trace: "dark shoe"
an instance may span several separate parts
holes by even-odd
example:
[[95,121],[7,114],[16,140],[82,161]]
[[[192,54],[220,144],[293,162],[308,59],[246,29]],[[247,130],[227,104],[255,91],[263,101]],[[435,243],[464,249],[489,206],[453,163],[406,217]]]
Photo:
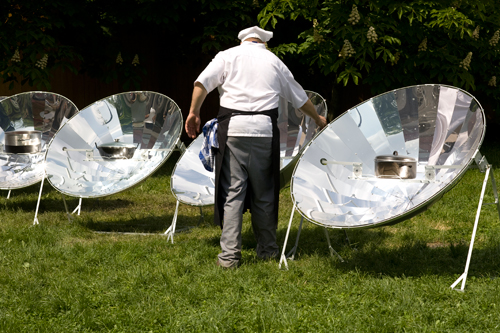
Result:
[[280,260],[280,256],[269,256],[267,257],[258,257],[258,259],[262,261],[277,262]]
[[265,255],[261,256],[258,256],[259,259],[265,261],[279,261],[280,257],[280,253],[277,251],[278,252],[269,253]]

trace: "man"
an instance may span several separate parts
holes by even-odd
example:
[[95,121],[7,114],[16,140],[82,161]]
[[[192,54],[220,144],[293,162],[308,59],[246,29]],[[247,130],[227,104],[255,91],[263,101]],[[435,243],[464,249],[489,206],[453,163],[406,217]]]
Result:
[[217,87],[220,95],[220,109],[217,117],[218,123],[217,135],[219,146],[216,156],[215,179],[215,204],[214,219],[219,226],[223,220],[223,228],[220,242],[222,251],[218,256],[217,265],[227,268],[238,267],[241,257],[241,241],[242,215],[248,207],[252,215],[252,225],[257,242],[257,256],[263,259],[277,257],[279,252],[276,242],[276,233],[278,217],[279,177],[279,132],[277,125],[279,97],[283,97],[313,119],[320,128],[326,127],[326,119],[318,115],[312,103],[284,63],[266,48],[265,44],[274,34],[255,26],[240,31],[238,37],[241,41],[240,45],[218,53],[212,61],[195,81],[190,111],[185,124],[186,132],[190,138],[195,138],[200,129],[200,108],[207,94]]

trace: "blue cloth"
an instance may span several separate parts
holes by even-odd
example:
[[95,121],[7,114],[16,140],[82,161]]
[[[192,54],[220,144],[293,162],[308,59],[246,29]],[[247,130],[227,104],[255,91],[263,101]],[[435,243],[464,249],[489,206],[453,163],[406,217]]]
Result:
[[214,150],[219,148],[217,136],[217,129],[218,125],[217,118],[213,118],[207,122],[204,126],[202,130],[204,136],[204,140],[199,154],[199,157],[202,163],[206,170],[211,172],[214,171],[215,159],[215,152]]

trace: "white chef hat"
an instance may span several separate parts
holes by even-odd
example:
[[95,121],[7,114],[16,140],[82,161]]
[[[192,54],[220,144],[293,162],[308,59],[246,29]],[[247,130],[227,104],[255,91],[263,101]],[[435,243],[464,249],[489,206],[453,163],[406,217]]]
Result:
[[257,38],[265,42],[269,41],[273,36],[273,32],[264,30],[258,27],[259,26],[254,26],[240,31],[238,35],[238,39],[242,41],[252,37]]

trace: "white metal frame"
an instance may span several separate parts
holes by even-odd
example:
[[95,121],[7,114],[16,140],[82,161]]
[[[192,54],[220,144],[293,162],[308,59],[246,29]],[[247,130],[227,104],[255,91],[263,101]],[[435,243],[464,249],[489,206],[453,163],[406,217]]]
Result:
[[[173,245],[174,241],[173,239],[176,231],[176,226],[178,214],[179,205],[180,201],[178,199],[176,202],[176,207],[173,219],[171,224],[169,228],[165,231],[164,235],[168,236],[167,237],[167,242],[169,239]],[[198,221],[198,226],[200,225],[203,220],[204,222],[204,216],[203,211],[201,206],[199,206],[200,214],[199,223]],[[187,228],[182,228],[182,230],[190,229],[192,227],[185,227]]]
[[[467,258],[464,273],[449,287],[455,290],[463,292],[464,290],[469,268],[473,248],[482,206],[485,192],[492,165],[488,163],[485,156],[482,156],[478,150],[474,158],[474,159],[480,171],[485,173],[485,177],[483,181],[483,184],[480,196],[474,224]],[[500,203],[498,199],[498,194],[494,177],[493,173],[491,173],[491,178],[492,186],[495,202],[493,203],[485,203],[485,205],[491,204],[495,204],[500,218]],[[462,284],[460,289],[455,288],[461,280]]]
[[[294,260],[295,255],[297,249],[301,231],[302,230],[303,222],[304,217],[302,215],[297,235],[296,241],[294,246],[287,255],[285,255],[287,243],[295,210],[296,210],[296,204],[294,203],[287,230],[283,247],[282,252],[279,263],[279,268],[281,269],[283,264],[288,271],[288,264],[287,259]],[[330,237],[328,232],[328,228],[324,227],[324,230],[328,245],[328,248],[332,257],[337,256],[342,263],[344,260],[332,246],[331,244]]]
[[[71,222],[73,218],[73,217],[70,215],[76,213],[74,212],[78,212],[77,216],[78,215],[80,215],[82,203],[82,199],[80,196],[78,206],[74,209],[72,213],[70,214],[68,209],[64,194],[61,193],[67,216],[69,222]],[[41,181],[40,189],[36,207],[33,225],[39,225],[38,215],[39,207],[43,190],[44,180],[45,180],[45,176],[44,176]]]
[[[337,165],[352,165],[352,176],[347,177],[350,179],[357,180],[370,180],[375,179],[379,181],[384,178],[380,178],[373,175],[363,175],[363,163],[357,162],[331,161],[323,158],[319,160],[322,165],[334,164]],[[408,183],[430,183],[437,182],[435,178],[436,174],[436,169],[459,169],[464,167],[464,165],[425,165],[425,172],[424,179],[413,179],[399,178],[399,181]]]
[[41,197],[43,189],[44,179],[45,181],[45,177],[46,176],[42,177],[41,184],[39,192],[39,194],[36,207],[35,214],[34,218],[33,225],[38,225],[39,223],[38,217],[38,213]]
[[[66,152],[69,159],[69,152],[72,151],[78,151],[85,152],[87,157],[83,160],[85,161],[105,161],[109,160],[102,157],[94,155],[94,149],[92,148],[75,149],[71,149],[64,147],[62,150]],[[170,152],[176,150],[174,149],[167,148],[161,149],[141,149],[141,151],[140,158],[132,158],[127,160],[132,161],[146,161],[150,159],[151,157],[149,156],[150,152],[165,151]]]

